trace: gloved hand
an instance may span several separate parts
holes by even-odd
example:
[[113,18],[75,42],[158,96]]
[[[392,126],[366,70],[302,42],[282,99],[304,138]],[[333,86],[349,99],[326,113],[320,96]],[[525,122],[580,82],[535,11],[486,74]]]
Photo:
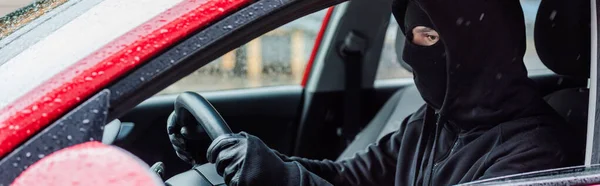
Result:
[[[178,157],[184,161],[194,165],[204,162],[204,158],[205,150],[207,149],[209,138],[205,135],[194,134],[190,134],[190,131],[185,126],[181,126],[181,123],[177,123],[177,115],[173,112],[169,117],[167,123],[167,131],[172,145]],[[194,120],[188,122],[196,122]]]
[[242,132],[237,134],[229,134],[220,136],[214,140],[208,149],[207,154],[208,161],[216,164],[217,172],[224,177],[226,184],[231,186],[246,185],[277,185],[281,186],[292,185],[332,185],[314,174],[309,172],[297,162],[285,162],[269,148],[257,137]]

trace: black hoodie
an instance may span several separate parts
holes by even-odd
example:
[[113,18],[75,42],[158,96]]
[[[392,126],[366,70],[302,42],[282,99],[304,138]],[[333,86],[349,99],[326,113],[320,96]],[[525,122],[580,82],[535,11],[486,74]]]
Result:
[[[409,39],[405,46],[404,59],[413,69],[417,87],[428,104],[406,119],[399,130],[382,138],[379,142],[350,159],[336,162],[307,160],[301,158],[280,156],[286,161],[297,161],[308,170],[335,185],[448,185],[518,173],[569,166],[579,162],[571,162],[578,158],[567,146],[569,141],[564,122],[543,100],[528,77],[522,58],[525,51],[525,28],[523,14],[519,1],[515,0],[467,0],[461,1],[421,0],[413,3],[408,0],[394,0],[393,13]],[[434,28],[440,35],[441,41],[430,47],[415,46],[410,42],[411,30],[416,26],[426,26]]]
[[[225,174],[226,179],[242,185],[382,185],[408,186],[413,185],[449,185],[519,173],[575,165],[572,161],[578,158],[568,146],[569,142],[565,123],[542,99],[529,79],[522,59],[525,51],[525,30],[523,14],[518,0],[464,0],[460,1],[420,0],[414,2],[407,0],[394,0],[393,13],[409,39],[405,46],[404,59],[413,69],[416,85],[427,104],[404,120],[399,130],[387,135],[352,158],[335,162],[327,160],[320,161],[282,155],[275,156],[258,138],[242,133],[226,142],[213,142],[212,146],[219,150],[209,149],[209,161],[216,162],[218,171]],[[416,46],[410,42],[411,30],[416,26],[425,26],[436,29],[442,39],[431,47]]]

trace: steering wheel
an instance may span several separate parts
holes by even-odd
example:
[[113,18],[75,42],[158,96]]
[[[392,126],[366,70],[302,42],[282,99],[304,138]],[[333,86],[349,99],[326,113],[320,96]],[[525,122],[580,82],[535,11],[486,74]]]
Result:
[[[184,92],[177,97],[175,102],[174,117],[169,117],[176,119],[175,123],[180,127],[176,132],[181,132],[181,127],[185,126],[189,131],[183,135],[192,139],[194,135],[202,135],[205,133],[213,140],[221,135],[233,133],[222,117],[210,103],[210,102],[200,95],[193,92]],[[194,165],[192,169],[174,176],[167,180],[165,183],[172,186],[202,186],[225,185],[223,178],[217,174],[214,164],[206,164],[202,165]]]

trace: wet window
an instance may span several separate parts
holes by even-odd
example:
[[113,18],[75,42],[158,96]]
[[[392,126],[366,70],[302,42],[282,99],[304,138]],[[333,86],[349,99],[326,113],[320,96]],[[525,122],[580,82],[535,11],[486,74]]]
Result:
[[34,1],[30,0],[2,0],[0,3],[0,40],[23,26],[39,17],[49,11],[50,11],[64,3],[69,0],[38,0]]
[[[384,44],[376,78],[379,80],[387,79],[406,78],[411,78],[412,74],[408,71],[399,63],[395,45],[397,37],[398,25],[393,16],[391,17]],[[541,0],[520,0],[525,17],[527,44],[527,49],[524,57],[524,61],[528,71],[533,72],[531,71],[548,70],[546,68],[537,55],[533,39],[534,27],[537,11]]]
[[319,30],[326,12],[326,10],[322,10],[294,21],[265,34],[234,50],[222,56],[216,60],[201,68],[163,90],[158,94],[168,94],[179,93],[185,91],[207,91],[233,89],[251,88],[271,86],[292,85],[299,85],[301,82]]

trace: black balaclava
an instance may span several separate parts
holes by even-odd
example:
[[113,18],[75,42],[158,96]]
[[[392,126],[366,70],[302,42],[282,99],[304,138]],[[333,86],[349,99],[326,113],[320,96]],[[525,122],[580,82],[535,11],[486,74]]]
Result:
[[[543,100],[533,82],[528,78],[523,59],[525,51],[525,29],[524,16],[519,1],[494,1],[466,0],[459,7],[450,2],[430,0],[393,0],[392,12],[407,37],[403,55],[404,61],[412,67],[415,78],[415,83],[425,101],[441,115],[444,119],[466,130],[480,126],[488,127],[519,118],[544,114],[554,112]],[[412,29],[417,26],[425,26],[436,30],[440,36],[440,40],[432,46],[418,46],[412,43]]]
[[447,81],[446,74],[446,61],[444,45],[441,40],[430,46],[423,46],[417,45],[412,42],[414,36],[412,30],[418,26],[423,26],[435,29],[428,16],[424,11],[414,3],[409,3],[406,12],[404,30],[406,37],[404,50],[402,56],[404,61],[412,67],[416,86],[424,100],[431,106],[436,109],[441,109],[446,91],[446,85]]

